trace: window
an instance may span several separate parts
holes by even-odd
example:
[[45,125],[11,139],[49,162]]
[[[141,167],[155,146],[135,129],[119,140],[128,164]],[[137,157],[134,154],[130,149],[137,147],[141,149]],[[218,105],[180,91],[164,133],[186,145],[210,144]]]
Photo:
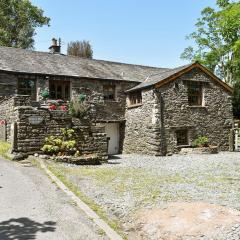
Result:
[[201,106],[202,104],[202,84],[197,82],[189,82],[188,85],[188,102],[190,106]]
[[176,132],[177,146],[188,145],[189,145],[188,140],[188,131],[186,130],[177,130]]
[[68,81],[62,81],[54,80],[50,80],[49,83],[50,100],[51,99],[56,99],[69,100],[70,96],[70,82]]
[[138,92],[134,92],[129,94],[129,105],[131,106],[138,105],[142,103],[142,95],[140,91]]
[[18,88],[17,90],[18,94],[23,95],[28,95],[30,96],[32,100],[36,100],[36,81],[35,79],[31,79],[19,78],[18,81]]
[[114,101],[116,98],[115,90],[115,86],[113,85],[105,85],[104,87],[103,85],[103,90],[104,100],[110,100]]

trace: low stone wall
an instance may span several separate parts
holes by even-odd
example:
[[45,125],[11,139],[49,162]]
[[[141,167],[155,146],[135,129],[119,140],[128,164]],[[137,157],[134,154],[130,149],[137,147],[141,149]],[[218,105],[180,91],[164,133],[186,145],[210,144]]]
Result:
[[15,122],[17,117],[15,113],[15,107],[22,106],[29,106],[30,104],[30,98],[27,96],[16,96],[18,95],[11,97],[2,99],[0,103],[0,121],[2,122],[1,131],[5,131],[5,137],[4,134],[1,134],[1,140],[6,140],[10,141],[11,136],[11,123]]
[[82,154],[95,154],[103,160],[107,159],[107,139],[103,129],[98,127],[98,128],[93,125],[89,119],[85,120],[84,122],[77,119],[73,119],[70,115],[63,111],[50,111],[45,108],[35,108],[31,106],[29,98],[25,96],[17,96],[4,101],[0,104],[1,112],[1,119],[5,119],[7,131],[7,140],[12,143],[13,152],[18,152],[31,154],[40,151],[44,143],[45,138],[51,135],[58,136],[61,132],[61,128],[74,128],[78,136],[77,143]]

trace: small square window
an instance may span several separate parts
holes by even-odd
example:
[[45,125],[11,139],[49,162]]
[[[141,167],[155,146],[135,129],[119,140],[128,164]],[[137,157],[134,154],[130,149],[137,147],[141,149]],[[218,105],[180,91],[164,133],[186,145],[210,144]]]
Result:
[[34,100],[36,99],[36,80],[34,79],[28,78],[30,79],[26,78],[27,79],[23,78],[19,78],[18,81],[18,88],[17,90],[18,94],[23,95],[29,95],[33,101]]
[[202,84],[197,82],[189,82],[188,85],[188,102],[190,106],[202,106]]
[[188,131],[186,130],[177,130],[176,132],[177,146],[189,145],[188,138]]
[[103,85],[103,90],[104,100],[108,100],[113,101],[116,99],[116,95],[115,92],[116,90],[114,85],[105,85],[104,87]]
[[49,83],[50,99],[61,99],[65,101],[69,100],[70,96],[70,81],[52,80],[50,80]]
[[129,105],[131,106],[138,105],[142,103],[142,95],[140,91],[136,92],[134,92],[129,94]]

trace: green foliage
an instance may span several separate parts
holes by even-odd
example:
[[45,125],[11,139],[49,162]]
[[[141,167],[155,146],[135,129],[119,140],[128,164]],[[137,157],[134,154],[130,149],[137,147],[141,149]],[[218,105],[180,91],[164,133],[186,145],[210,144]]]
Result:
[[45,100],[49,98],[49,91],[45,89],[45,91],[44,89],[41,93],[42,98]]
[[84,94],[80,94],[79,97],[79,102],[84,102],[86,99],[86,95]]
[[88,58],[92,59],[93,55],[93,52],[91,44],[87,41],[83,40],[84,41],[74,41],[69,43],[67,49],[67,54],[73,56],[81,57],[84,58]]
[[62,128],[61,131],[61,135],[59,136],[50,136],[46,138],[45,139],[45,143],[41,150],[46,153],[49,154],[56,154],[61,155],[68,154],[71,152],[75,153],[78,152],[76,148],[76,141],[74,135],[75,131],[72,129],[68,129]]
[[35,29],[45,25],[49,25],[50,18],[43,16],[43,10],[35,6],[28,0],[1,0],[0,3],[0,45],[10,47],[29,48],[27,49],[33,48],[34,42]]
[[0,155],[6,159],[9,159],[10,161],[11,158],[8,153],[11,148],[11,144],[5,141],[0,141]]
[[75,99],[70,102],[69,108],[69,112],[71,116],[78,118],[84,118],[87,114],[89,110],[90,106],[89,105],[85,100],[86,99],[86,95],[80,94],[77,101],[76,99]]
[[218,10],[208,7],[204,8],[201,13],[201,18],[198,19],[196,25],[196,30],[186,38],[195,40],[196,50],[192,47],[186,48],[180,58],[192,60],[193,61],[198,61],[206,66],[229,84],[234,84],[240,77],[240,4],[239,0],[231,2],[228,0],[217,0]]
[[209,141],[207,137],[205,136],[199,136],[193,143],[192,145],[195,147],[208,147],[209,145]]

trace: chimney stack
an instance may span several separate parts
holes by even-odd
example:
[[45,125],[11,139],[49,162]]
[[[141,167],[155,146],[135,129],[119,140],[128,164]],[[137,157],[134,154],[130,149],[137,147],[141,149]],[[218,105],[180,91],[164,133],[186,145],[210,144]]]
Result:
[[53,38],[52,41],[52,45],[49,47],[50,53],[54,54],[58,53],[59,54],[61,53],[61,49],[60,42],[61,44],[61,39],[59,39],[59,46],[58,43],[57,39]]

